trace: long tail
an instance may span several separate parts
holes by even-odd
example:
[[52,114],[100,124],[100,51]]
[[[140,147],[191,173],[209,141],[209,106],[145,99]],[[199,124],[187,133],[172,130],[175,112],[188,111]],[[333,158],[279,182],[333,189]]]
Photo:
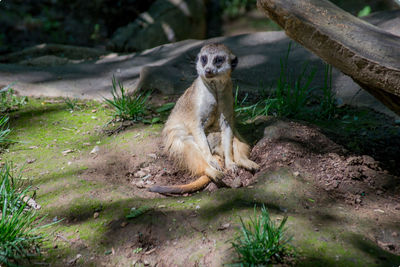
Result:
[[195,181],[191,183],[183,185],[167,186],[154,186],[150,188],[149,189],[150,192],[155,192],[163,194],[179,194],[190,193],[198,191],[202,189],[210,183],[210,178],[204,175],[203,175]]

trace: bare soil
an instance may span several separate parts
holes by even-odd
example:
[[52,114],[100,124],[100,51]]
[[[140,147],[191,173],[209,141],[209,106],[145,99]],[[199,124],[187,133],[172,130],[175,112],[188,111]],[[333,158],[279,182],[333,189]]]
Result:
[[[249,186],[255,184],[263,174],[283,168],[289,168],[295,177],[301,177],[313,185],[315,191],[307,193],[310,199],[318,199],[320,195],[327,194],[335,203],[342,204],[352,213],[369,217],[377,222],[377,231],[369,236],[381,248],[391,253],[400,254],[400,234],[395,227],[383,230],[379,227],[383,225],[393,224],[400,219],[400,177],[383,168],[381,163],[368,155],[355,154],[336,143],[322,133],[318,127],[302,122],[273,119],[267,121],[258,127],[266,127],[264,131],[264,137],[255,144],[250,157],[262,167],[256,175],[241,169],[237,175],[228,174],[223,178],[224,182],[233,187]],[[171,185],[188,183],[196,179],[174,166],[173,162],[164,155],[162,143],[159,134],[153,134],[138,141],[134,138],[125,142],[123,151],[118,145],[102,151],[88,160],[92,166],[83,174],[88,179],[103,179],[113,183],[122,183],[131,188],[135,195],[146,198],[160,197],[160,195],[146,191],[148,187],[155,184],[160,185]],[[150,233],[134,237],[135,241],[133,246],[139,246],[150,252],[156,246],[159,250],[152,258],[157,261],[170,257],[172,252],[183,248],[181,244],[165,243],[168,239],[162,229],[158,229],[156,234]],[[185,213],[178,212],[174,215],[158,214],[167,220],[179,217],[183,227],[196,229],[196,214],[189,211]],[[147,226],[139,231],[142,233],[156,231],[160,224]],[[326,207],[313,205],[313,209],[324,212]],[[204,190],[213,191],[217,190],[216,186],[212,184]],[[300,203],[306,210],[313,203]],[[113,222],[118,229],[124,220]],[[207,265],[214,265],[214,261],[202,262]],[[199,234],[204,236],[204,230],[197,230]],[[123,229],[121,235],[128,235]],[[192,220],[188,218],[194,216]]]

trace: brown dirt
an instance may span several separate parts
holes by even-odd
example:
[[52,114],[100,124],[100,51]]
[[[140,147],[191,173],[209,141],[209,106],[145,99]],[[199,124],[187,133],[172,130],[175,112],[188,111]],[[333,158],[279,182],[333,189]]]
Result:
[[[389,205],[400,210],[400,196],[396,195],[400,189],[400,177],[391,174],[387,170],[383,170],[380,163],[367,155],[355,155],[331,140],[320,131],[317,127],[293,121],[288,122],[273,120],[264,132],[264,137],[254,147],[250,157],[262,166],[260,172],[276,169],[288,165],[296,175],[306,175],[312,178],[318,187],[344,200],[349,204],[360,206],[369,201],[375,201],[380,198],[396,200]],[[87,169],[86,174],[111,181],[124,181],[133,186],[144,188],[155,184],[160,185],[173,185],[189,183],[193,181],[198,177],[192,177],[186,172],[174,166],[173,161],[164,154],[161,139],[158,135],[136,143],[129,141],[123,144],[130,149],[122,151],[117,147],[107,149],[92,157],[92,168]],[[247,186],[255,182],[257,176],[241,168],[237,174],[227,173],[223,179],[225,183],[234,187]],[[233,185],[235,177],[240,177],[240,183]]]
[[[265,172],[287,166],[292,170],[294,176],[301,176],[312,182],[318,190],[327,191],[332,198],[339,202],[343,202],[352,207],[355,213],[361,213],[374,219],[378,222],[381,218],[383,213],[398,216],[400,209],[400,178],[383,169],[380,162],[367,155],[355,155],[334,142],[319,131],[318,127],[298,122],[273,120],[264,132],[264,138],[259,141],[252,150],[251,156],[261,167],[260,172]],[[379,246],[393,253],[400,253],[400,243],[386,232],[374,237]]]
[[[380,163],[367,155],[355,155],[333,141],[326,136],[315,126],[293,121],[272,120],[267,122],[268,126],[264,131],[264,136],[254,147],[250,157],[261,166],[261,170],[254,175],[244,170],[240,170],[237,176],[228,173],[223,179],[227,184],[234,187],[247,186],[256,182],[260,174],[283,167],[290,168],[294,176],[300,176],[314,184],[317,193],[327,192],[336,202],[344,203],[354,212],[375,218],[377,222],[382,219],[382,212],[391,219],[397,218],[400,210],[400,178],[383,169]],[[89,179],[103,179],[113,183],[123,183],[132,189],[132,193],[138,196],[148,198],[161,196],[147,191],[147,187],[155,184],[160,185],[171,185],[188,183],[196,179],[185,172],[176,168],[171,160],[167,158],[162,151],[162,145],[159,133],[153,133],[137,142],[133,138],[123,143],[124,150],[119,146],[102,148],[99,154],[89,159],[91,167],[86,171],[85,176]],[[380,247],[394,253],[400,253],[400,247],[397,237],[393,237],[390,232],[377,234],[372,237]],[[216,190],[216,186],[209,186],[205,190]],[[239,182],[234,177],[240,177]]]
[[329,192],[347,201],[357,196],[354,203],[348,204],[361,204],[370,199],[376,201],[375,195],[380,195],[385,194],[385,198],[391,196],[400,200],[396,194],[400,188],[400,177],[395,176],[380,167],[380,163],[367,155],[355,155],[340,146],[321,133],[317,127],[296,122],[275,121],[264,131],[265,137],[259,141],[253,149],[251,156],[262,166],[262,171],[287,166],[291,167],[296,175],[304,173],[311,177],[320,188]]

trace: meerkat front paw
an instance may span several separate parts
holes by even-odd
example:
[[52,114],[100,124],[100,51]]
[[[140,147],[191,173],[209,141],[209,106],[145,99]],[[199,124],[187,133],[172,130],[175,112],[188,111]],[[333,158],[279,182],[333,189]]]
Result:
[[239,168],[237,164],[232,161],[228,161],[230,162],[226,162],[225,165],[226,170],[230,171],[235,174],[237,173]]
[[240,166],[246,169],[247,170],[252,171],[256,171],[260,169],[260,166],[256,163],[248,159],[242,159],[238,162],[239,166]]
[[220,165],[217,160],[213,159],[215,158],[211,158],[207,161],[210,166],[221,172],[222,172],[222,169]]

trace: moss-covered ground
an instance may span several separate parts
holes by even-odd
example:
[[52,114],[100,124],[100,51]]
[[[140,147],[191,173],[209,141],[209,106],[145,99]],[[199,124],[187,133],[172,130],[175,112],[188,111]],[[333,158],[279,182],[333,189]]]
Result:
[[[304,266],[400,266],[400,257],[381,249],[372,238],[371,232],[378,231],[375,221],[341,202],[316,189],[314,185],[300,176],[295,176],[285,168],[260,175],[256,184],[248,188],[232,189],[220,189],[213,193],[203,192],[184,197],[166,197],[153,194],[146,197],[143,193],[144,189],[138,189],[125,181],[110,180],[94,177],[87,171],[92,167],[86,159],[96,160],[91,151],[97,145],[101,151],[110,150],[128,152],[130,146],[154,144],[153,139],[158,137],[162,128],[162,124],[148,125],[140,124],[132,126],[117,134],[109,136],[102,130],[110,119],[110,111],[99,102],[79,102],[75,111],[69,111],[63,99],[31,99],[27,105],[10,115],[12,132],[10,138],[19,142],[9,146],[0,156],[4,160],[12,161],[16,168],[23,168],[24,177],[29,178],[36,189],[36,200],[42,207],[40,214],[46,217],[45,222],[63,220],[56,224],[43,230],[48,236],[43,248],[43,256],[25,264],[59,266],[73,265],[84,266],[132,266],[141,262],[162,266],[219,266],[236,261],[229,242],[239,231],[239,217],[246,218],[252,214],[254,205],[266,205],[275,221],[288,214],[287,233],[293,237],[292,244],[295,250],[295,265]],[[148,207],[144,214],[132,219],[126,219],[132,208],[138,208]],[[225,223],[231,224],[227,229],[217,230]]]

